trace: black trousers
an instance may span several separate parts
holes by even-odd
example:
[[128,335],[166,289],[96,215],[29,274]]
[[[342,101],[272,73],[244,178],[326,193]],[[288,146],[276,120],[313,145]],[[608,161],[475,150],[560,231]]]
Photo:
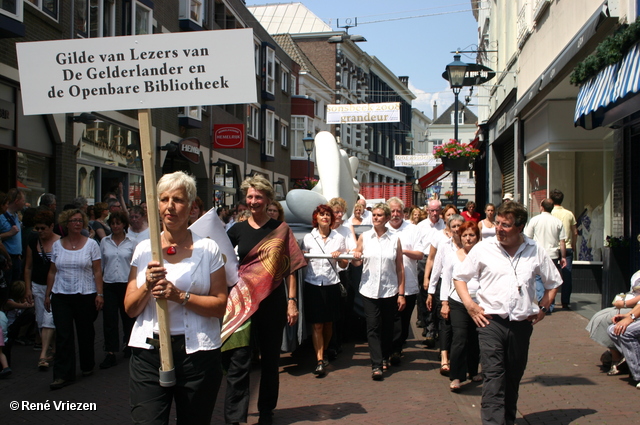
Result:
[[451,349],[449,354],[450,364],[450,372],[449,376],[450,380],[458,379],[462,382],[466,380],[468,374],[472,377],[478,374],[479,354],[479,346],[477,330],[477,326],[467,311],[463,304],[449,297],[451,329],[452,327],[452,338]]
[[126,291],[127,283],[104,283],[103,329],[104,339],[104,350],[108,352],[116,352],[120,351],[120,347],[118,317],[119,316],[122,324],[123,332],[123,340],[125,347],[128,342],[135,319],[128,316],[124,309],[124,298]]
[[410,325],[411,317],[416,304],[417,294],[415,295],[411,295],[405,296],[406,305],[403,311],[396,311],[394,323],[394,331],[392,347],[392,353],[401,353],[404,345],[408,337]]
[[96,319],[98,312],[95,305],[96,294],[54,294],[51,299],[51,305],[54,322],[56,329],[56,351],[53,372],[54,379],[75,380],[76,374],[76,365],[74,327],[78,343],[78,350],[81,370],[85,372],[92,371],[95,365],[94,348],[95,331],[93,323]]
[[394,321],[395,314],[397,310],[397,295],[392,297],[386,298],[374,299],[363,296],[363,304],[367,327],[367,337],[369,348],[372,368],[382,368],[382,364],[383,360],[388,359],[391,353],[393,337]]
[[150,349],[132,348],[132,356],[130,360],[130,400],[132,420],[134,424],[159,425],[169,424],[170,420],[171,403],[175,399],[176,407],[177,424],[182,425],[188,424],[209,425],[210,423],[222,377],[220,361],[220,350],[198,351],[191,354],[186,354],[184,335],[172,336],[172,349],[176,379],[176,385],[162,388],[159,384],[159,372],[160,364],[159,349]]
[[[251,326],[252,341],[255,341],[260,351],[260,363],[261,371],[258,401],[258,409],[261,415],[270,415],[277,406],[279,391],[279,366],[280,350],[282,343],[283,330],[287,320],[287,302],[284,284],[282,284],[261,302],[257,311],[253,314]],[[249,402],[249,375],[251,368],[251,347],[242,347],[224,353],[223,366],[228,370],[227,379],[227,388],[225,396],[225,421],[229,423],[238,422],[246,422]]]
[[481,404],[481,416],[483,425],[514,425],[516,417],[519,384],[527,365],[529,344],[533,326],[530,321],[510,321],[494,315],[487,326],[478,328],[481,362],[484,379]]

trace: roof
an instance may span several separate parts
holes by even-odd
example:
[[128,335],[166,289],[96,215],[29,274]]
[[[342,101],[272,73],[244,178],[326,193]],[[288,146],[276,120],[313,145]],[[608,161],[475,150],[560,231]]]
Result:
[[[442,124],[451,125],[451,115],[454,111],[455,107],[455,103],[452,103],[447,109],[436,118],[435,116],[432,124]],[[475,124],[478,120],[477,116],[468,108],[467,109],[462,103],[460,106],[460,110],[464,110],[464,124]]]
[[295,42],[290,34],[277,34],[272,36],[273,38],[284,51],[296,62],[300,65],[302,71],[307,72],[317,79],[323,84],[328,85],[324,78],[311,61]]
[[267,31],[270,34],[283,34],[287,33],[296,34],[301,33],[332,32],[332,27],[323,21],[300,2],[294,2],[292,3],[281,3],[252,6],[247,6],[247,8]]

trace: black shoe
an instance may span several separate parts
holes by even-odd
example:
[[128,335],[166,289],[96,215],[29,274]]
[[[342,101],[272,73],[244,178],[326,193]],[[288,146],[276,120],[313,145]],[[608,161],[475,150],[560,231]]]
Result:
[[324,362],[324,360],[320,360],[322,361],[318,361],[317,365],[313,373],[318,376],[324,376],[326,373]]
[[116,356],[112,353],[108,353],[103,361],[99,366],[102,369],[107,369],[109,368],[117,365]]
[[3,369],[0,372],[0,379],[5,379],[9,377],[12,373],[12,369],[9,367],[7,367]]
[[400,364],[401,362],[401,353],[396,352],[391,355],[389,360],[391,365],[396,366]]
[[330,348],[328,349],[327,349],[325,353],[325,357],[330,361],[334,361],[337,357],[338,356],[338,352],[336,349]]
[[572,310],[569,304],[562,304],[562,308],[565,310],[569,310],[570,311]]
[[93,375],[94,371],[92,370],[88,370],[86,371],[82,371],[82,373],[81,373],[83,377],[88,377],[92,375]]
[[372,379],[376,381],[380,381],[383,380],[383,372],[381,368],[376,368],[372,369]]
[[56,379],[50,384],[50,388],[51,390],[55,390],[60,389],[73,383],[73,381],[70,381],[62,379]]
[[425,339],[424,344],[428,347],[426,348],[431,348],[435,347],[435,338],[431,336],[429,336]]

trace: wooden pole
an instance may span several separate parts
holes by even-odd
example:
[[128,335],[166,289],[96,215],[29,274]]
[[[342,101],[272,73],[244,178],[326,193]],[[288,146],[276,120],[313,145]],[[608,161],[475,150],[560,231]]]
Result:
[[[150,109],[139,109],[138,114],[140,129],[140,140],[147,207],[150,239],[152,252],[152,259],[163,265],[162,246],[160,232],[160,226],[158,210],[157,183],[155,168],[155,144],[151,135],[152,123]],[[169,387],[175,385],[175,373],[170,340],[168,307],[166,299],[156,299],[157,315],[159,330],[159,345],[161,365],[160,372],[160,386]]]

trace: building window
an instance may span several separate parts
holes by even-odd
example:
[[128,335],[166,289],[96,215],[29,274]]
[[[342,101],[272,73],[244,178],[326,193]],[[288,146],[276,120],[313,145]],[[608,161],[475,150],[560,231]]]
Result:
[[21,22],[23,21],[23,1],[19,0],[13,1],[0,1],[0,14],[5,15],[11,18]]
[[291,130],[292,156],[300,158],[307,158],[307,154],[304,148],[303,139],[306,137],[307,133],[312,134],[312,121],[306,116],[292,116]]
[[[458,111],[458,124],[460,125],[464,124],[464,112],[462,111]],[[451,124],[454,125],[455,123],[455,112],[451,112]]]
[[281,121],[280,126],[280,142],[282,147],[288,147],[289,134],[289,130],[288,125],[287,125]]
[[265,132],[265,155],[273,157],[275,152],[275,113],[272,111],[267,109],[265,119],[266,119]]
[[82,38],[91,38],[115,36],[115,2],[112,0],[75,0],[74,8],[76,35]]
[[288,71],[286,70],[281,66],[281,90],[286,93],[289,89],[289,77],[290,75]]
[[187,117],[196,120],[201,121],[202,117],[201,112],[202,114],[202,107],[200,106],[190,106],[188,107],[181,107],[178,109],[178,113],[179,117]]
[[255,105],[249,105],[247,115],[247,135],[256,139],[260,138],[259,137],[259,108]]
[[295,75],[291,75],[291,79],[290,77],[291,82],[291,86],[290,93],[293,95],[297,95],[297,78]]
[[200,26],[204,25],[203,24],[203,0],[180,0],[179,8],[179,19],[188,19]]
[[267,45],[266,49],[265,68],[266,88],[266,92],[270,94],[274,94],[275,90],[275,50]]
[[[58,0],[27,0],[27,3],[30,4],[43,12],[52,18],[58,21],[58,10],[59,6],[58,4]],[[6,2],[3,1],[3,10]]]
[[[139,1],[133,1],[131,7],[130,15],[134,18],[130,19],[131,25],[129,29],[132,35],[137,35],[152,34],[153,30],[153,11],[152,6],[148,6]],[[144,2],[152,4],[148,0]]]

